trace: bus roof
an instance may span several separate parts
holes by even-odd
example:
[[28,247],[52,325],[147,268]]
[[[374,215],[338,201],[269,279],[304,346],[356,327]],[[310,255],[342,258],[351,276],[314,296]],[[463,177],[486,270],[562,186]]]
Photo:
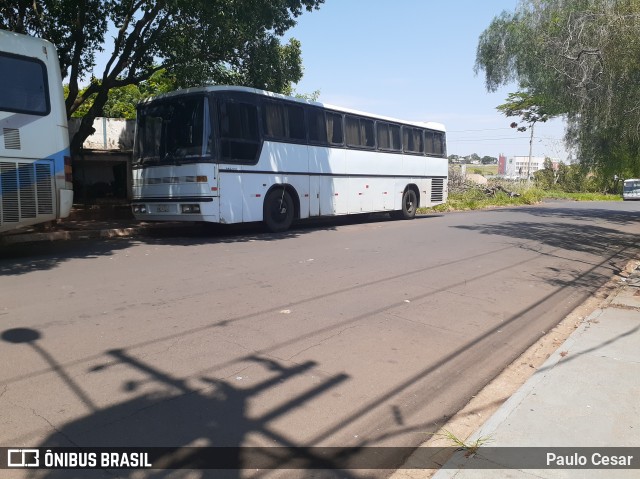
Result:
[[52,50],[51,51],[56,52],[55,46],[50,41],[40,38],[0,29],[0,37],[1,51],[22,55],[30,57],[35,57],[40,58],[47,53],[42,51],[44,46]]
[[143,100],[139,103],[141,104],[172,97],[196,93],[219,92],[241,92],[290,101],[308,105],[321,107],[332,110],[344,113],[351,114],[397,123],[411,125],[419,127],[441,131],[446,131],[444,124],[433,122],[410,121],[354,110],[329,104],[302,99],[267,91],[249,87],[235,86],[206,86],[179,90],[163,94]]

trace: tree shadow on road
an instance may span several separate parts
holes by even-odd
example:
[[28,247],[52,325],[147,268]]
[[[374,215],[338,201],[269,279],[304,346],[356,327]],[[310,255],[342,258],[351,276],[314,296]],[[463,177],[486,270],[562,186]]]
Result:
[[[542,207],[522,207],[512,211],[529,214],[533,216],[544,218],[553,218],[573,220],[593,222],[598,221],[602,221],[618,225],[635,225],[640,223],[640,208],[632,210],[628,210],[605,208],[585,208],[583,204],[575,202],[576,207],[554,207],[550,206]],[[640,207],[640,202],[637,206]]]
[[[249,402],[265,391],[315,370],[318,365],[312,361],[286,367],[274,359],[256,356],[245,358],[247,362],[260,366],[265,370],[264,380],[240,388],[229,380],[207,377],[183,379],[169,374],[134,356],[124,349],[106,351],[106,362],[86,370],[87,374],[102,374],[111,368],[125,368],[147,379],[122,382],[120,394],[130,394],[132,398],[103,408],[95,404],[75,379],[69,375],[39,343],[41,332],[32,329],[20,328],[2,332],[1,340],[16,345],[27,345],[56,371],[62,381],[89,410],[90,414],[60,426],[38,446],[44,448],[67,447],[102,448],[159,448],[151,451],[154,464],[164,464],[165,470],[144,470],[92,471],[122,478],[176,477],[177,468],[191,477],[242,477],[241,469],[271,469],[292,467],[303,470],[306,464],[332,471],[331,477],[352,478],[331,456],[319,455],[314,448],[295,443],[272,426],[273,421],[299,408],[349,379],[342,373],[324,377],[301,393],[287,398],[262,414],[249,414]],[[34,472],[33,477],[51,479],[94,476],[91,471],[50,470]],[[256,440],[279,448],[242,447]],[[213,469],[220,469],[216,464],[236,465],[238,469],[206,470],[208,465]],[[205,450],[200,447],[221,448]],[[146,390],[138,394],[138,388]]]
[[118,239],[116,240],[88,240],[30,243],[5,246],[0,251],[0,276],[14,276],[26,274],[31,272],[48,270],[56,268],[60,264],[75,259],[92,259],[109,256],[116,252],[130,247],[134,242],[130,239]]
[[[603,258],[607,258],[604,266],[610,276],[619,273],[630,259],[637,258],[640,253],[640,237],[636,234],[589,224],[557,222],[544,223],[540,222],[523,222],[519,221],[496,224],[453,226],[456,228],[478,232],[487,236],[496,235],[508,237],[523,241],[517,247],[554,258],[563,265],[556,267],[548,267],[549,275],[541,279],[557,286],[575,286],[596,289],[606,281],[602,268],[595,269],[585,274],[578,269],[566,265],[566,263],[587,262],[593,265],[600,264]],[[585,253],[594,257],[590,260],[576,257],[574,253]]]
[[157,225],[145,229],[139,234],[129,237],[119,237],[107,239],[75,240],[23,243],[2,246],[0,250],[0,277],[26,274],[35,271],[50,270],[65,262],[76,259],[94,259],[100,257],[106,257],[135,245],[142,244],[177,246],[189,246],[257,242],[270,242],[296,238],[319,231],[335,231],[342,226],[372,223],[383,223],[392,221],[387,213],[375,215],[350,215],[339,217],[316,218],[296,223],[290,230],[280,233],[268,233],[261,223],[249,223],[233,225],[222,225],[214,223]]

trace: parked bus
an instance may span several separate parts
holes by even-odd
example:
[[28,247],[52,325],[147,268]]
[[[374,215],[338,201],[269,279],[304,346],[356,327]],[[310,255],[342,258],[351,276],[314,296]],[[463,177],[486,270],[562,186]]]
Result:
[[271,232],[287,231],[294,220],[311,217],[390,211],[397,218],[414,218],[417,209],[446,202],[448,166],[444,126],[439,124],[407,122],[242,87],[222,87],[218,86],[184,90],[170,93],[143,102],[138,106],[133,166],[133,213],[138,220],[183,221],[206,221],[226,224],[263,221]]
[[0,129],[0,232],[68,216],[72,205],[73,196],[67,122],[59,63],[55,47],[48,41],[6,31],[0,29]]
[[623,187],[623,200],[640,200],[640,179],[628,179],[624,180]]

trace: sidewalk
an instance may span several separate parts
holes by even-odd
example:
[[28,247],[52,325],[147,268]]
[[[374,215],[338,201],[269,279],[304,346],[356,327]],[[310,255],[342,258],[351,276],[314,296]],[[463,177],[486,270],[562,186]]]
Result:
[[[490,417],[464,444],[471,445],[478,440],[488,440],[485,448],[501,448],[538,447],[538,458],[547,456],[543,448],[599,448],[605,453],[616,454],[615,450],[606,452],[607,447],[640,447],[640,269],[635,269],[619,289],[583,322],[533,376]],[[532,450],[515,450],[513,455],[500,462],[500,454],[489,459],[483,456],[481,447],[475,457],[465,457],[465,451],[458,451],[433,477],[437,479],[514,478],[522,479],[541,478],[623,478],[640,477],[640,456],[637,449],[633,452],[635,469],[598,469],[594,468],[574,469],[519,469],[517,465],[532,460]],[[497,463],[506,466],[509,459],[513,460],[509,469],[488,469]],[[406,470],[406,477],[420,477],[417,473]],[[591,465],[592,457],[586,455],[587,464]]]
[[140,235],[149,235],[164,230],[197,231],[201,226],[196,223],[180,222],[142,222],[128,217],[109,217],[109,215],[73,214],[70,218],[60,220],[55,223],[45,227],[39,226],[23,228],[0,235],[0,246],[24,243],[47,242],[52,241],[126,237]]

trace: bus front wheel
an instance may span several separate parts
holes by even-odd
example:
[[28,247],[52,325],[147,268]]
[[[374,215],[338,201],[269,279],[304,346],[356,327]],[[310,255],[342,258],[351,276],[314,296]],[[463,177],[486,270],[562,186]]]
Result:
[[265,199],[264,206],[264,214],[263,219],[266,226],[269,231],[274,233],[286,231],[290,228],[294,218],[295,209],[292,197],[285,189],[277,189],[270,191]]
[[412,219],[415,217],[417,209],[417,196],[414,190],[409,188],[403,193],[402,202],[402,209],[392,213],[392,217],[396,219]]

